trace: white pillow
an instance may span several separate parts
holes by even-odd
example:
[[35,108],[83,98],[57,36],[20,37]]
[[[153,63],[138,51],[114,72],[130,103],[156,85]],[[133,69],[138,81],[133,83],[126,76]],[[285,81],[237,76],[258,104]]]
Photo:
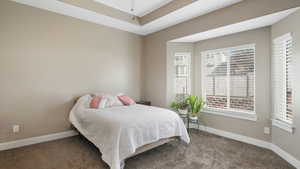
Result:
[[123,103],[121,102],[117,96],[111,95],[106,95],[102,97],[106,100],[106,106],[104,107],[110,107],[119,106],[123,106]]
[[108,99],[103,97],[102,96],[100,103],[98,107],[98,109],[101,108],[106,108],[106,106]]

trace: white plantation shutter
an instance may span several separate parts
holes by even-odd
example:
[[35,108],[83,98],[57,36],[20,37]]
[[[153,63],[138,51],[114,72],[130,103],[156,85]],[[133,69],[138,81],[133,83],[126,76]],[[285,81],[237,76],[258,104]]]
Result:
[[255,113],[255,95],[254,97],[255,89],[255,45],[244,45],[246,46],[241,46],[230,48],[213,50],[202,52],[202,83],[203,87],[202,90],[202,94],[206,100],[207,108],[216,110],[221,111]]
[[287,124],[292,124],[293,116],[293,111],[292,105],[293,101],[292,82],[292,64],[291,66],[292,58],[292,38],[291,34],[287,34],[273,40],[273,44],[272,69],[272,89],[273,97],[272,95],[273,107],[273,118]]
[[286,95],[287,107],[287,120],[291,122],[292,124],[293,116],[293,100],[292,83],[292,76],[293,78],[292,69],[292,49],[293,45],[292,38],[290,38],[286,43],[287,50],[286,51],[286,71],[286,77],[287,85],[286,89],[287,91]]
[[175,69],[175,99],[180,100],[184,99],[187,95],[191,93],[191,78],[190,74],[191,64],[191,54],[189,53],[175,53],[174,63]]
[[213,51],[209,51],[205,52],[202,54],[204,66],[203,64],[203,89],[204,89],[203,93],[205,100],[206,98],[206,103],[209,108],[213,108],[226,109],[228,108],[228,97],[227,99],[228,88],[227,84],[228,84],[228,58],[229,53],[228,50],[217,50]]
[[254,78],[255,72],[255,51],[254,46],[246,46],[244,47],[240,47],[231,49],[230,58],[230,108],[233,109],[239,109],[247,111],[254,111],[254,90],[255,76]]

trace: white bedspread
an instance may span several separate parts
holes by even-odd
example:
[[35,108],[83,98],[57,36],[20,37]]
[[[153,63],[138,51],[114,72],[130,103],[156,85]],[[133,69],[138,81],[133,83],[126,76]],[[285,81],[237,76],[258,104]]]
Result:
[[88,139],[98,147],[102,154],[102,159],[109,165],[111,169],[120,169],[125,159],[134,154],[136,149],[146,144],[152,143],[161,139],[176,136],[181,136],[179,137],[188,144],[190,140],[184,124],[182,120],[175,112],[165,109],[149,106],[140,105],[122,106],[100,109],[88,109],[88,101],[90,96],[82,96],[72,109],[69,117],[72,124]]

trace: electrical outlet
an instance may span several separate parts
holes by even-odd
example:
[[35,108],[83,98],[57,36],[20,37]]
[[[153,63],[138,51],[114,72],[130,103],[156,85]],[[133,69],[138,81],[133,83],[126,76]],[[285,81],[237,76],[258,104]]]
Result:
[[268,127],[264,127],[264,134],[270,134],[270,128]]
[[20,126],[18,125],[13,125],[13,133],[18,133],[20,130]]

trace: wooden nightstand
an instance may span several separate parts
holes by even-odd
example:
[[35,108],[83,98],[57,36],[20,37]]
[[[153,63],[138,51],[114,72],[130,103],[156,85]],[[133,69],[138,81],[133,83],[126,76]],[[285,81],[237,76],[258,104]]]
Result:
[[151,106],[151,102],[149,101],[138,101],[135,103],[143,105]]

